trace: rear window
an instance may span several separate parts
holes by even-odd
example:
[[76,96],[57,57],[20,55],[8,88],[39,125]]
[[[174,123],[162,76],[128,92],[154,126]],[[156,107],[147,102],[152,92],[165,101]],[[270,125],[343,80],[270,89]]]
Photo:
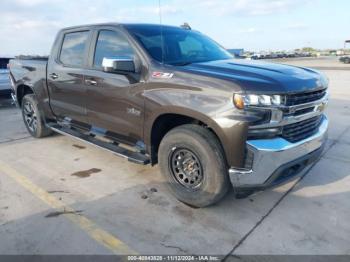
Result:
[[90,31],[81,31],[83,32],[79,32],[69,33],[65,34],[61,50],[60,56],[60,60],[63,64],[76,67],[80,67],[83,66],[84,59],[84,55],[88,40],[89,32]]

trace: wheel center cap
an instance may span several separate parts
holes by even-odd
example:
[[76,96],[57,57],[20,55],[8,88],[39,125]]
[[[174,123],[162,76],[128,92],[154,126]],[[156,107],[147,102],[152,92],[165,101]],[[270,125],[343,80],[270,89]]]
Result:
[[191,175],[191,174],[194,169],[194,165],[195,163],[193,161],[189,160],[185,161],[184,160],[183,167],[183,168],[186,173],[186,175]]

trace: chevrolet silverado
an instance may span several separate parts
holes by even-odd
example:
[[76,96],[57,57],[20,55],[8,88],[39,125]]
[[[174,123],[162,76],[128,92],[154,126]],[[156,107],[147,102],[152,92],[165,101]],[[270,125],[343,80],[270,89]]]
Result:
[[106,149],[135,163],[155,165],[159,163],[161,172],[171,192],[181,201],[195,207],[203,207],[216,203],[232,188],[239,195],[282,183],[296,176],[317,160],[321,153],[327,137],[328,120],[324,113],[328,98],[328,79],[316,70],[279,64],[235,59],[223,47],[200,32],[184,27],[144,24],[122,24],[108,23],[65,28],[58,33],[48,59],[13,59],[10,64],[10,74],[14,98],[22,111],[24,122],[30,134],[38,139],[56,132],[71,136]]

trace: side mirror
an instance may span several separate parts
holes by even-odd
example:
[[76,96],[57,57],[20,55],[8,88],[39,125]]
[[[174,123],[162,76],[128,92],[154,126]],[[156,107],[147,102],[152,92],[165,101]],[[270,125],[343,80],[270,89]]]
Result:
[[104,72],[117,73],[134,73],[135,71],[135,63],[133,58],[131,57],[124,57],[118,56],[120,57],[107,57],[103,58],[102,64],[103,70]]

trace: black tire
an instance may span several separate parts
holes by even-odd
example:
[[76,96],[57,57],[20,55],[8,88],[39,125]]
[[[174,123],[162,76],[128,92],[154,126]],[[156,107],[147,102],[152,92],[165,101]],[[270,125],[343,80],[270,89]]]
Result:
[[[214,204],[224,197],[231,185],[228,176],[228,170],[225,157],[221,145],[216,137],[212,132],[205,128],[197,125],[184,125],[173,129],[167,133],[161,142],[159,149],[159,160],[161,172],[168,186],[177,199],[193,207],[205,207]],[[181,168],[187,160],[182,160],[181,155],[183,152],[191,163],[185,169]],[[191,176],[190,181],[185,174],[190,168],[195,171],[195,178],[191,172]]]
[[36,138],[40,138],[48,136],[52,134],[52,130],[45,126],[44,120],[44,116],[41,114],[39,109],[38,108],[38,104],[34,94],[28,94],[23,97],[22,102],[21,108],[22,112],[22,116],[26,127],[28,131],[31,135],[32,136]]

